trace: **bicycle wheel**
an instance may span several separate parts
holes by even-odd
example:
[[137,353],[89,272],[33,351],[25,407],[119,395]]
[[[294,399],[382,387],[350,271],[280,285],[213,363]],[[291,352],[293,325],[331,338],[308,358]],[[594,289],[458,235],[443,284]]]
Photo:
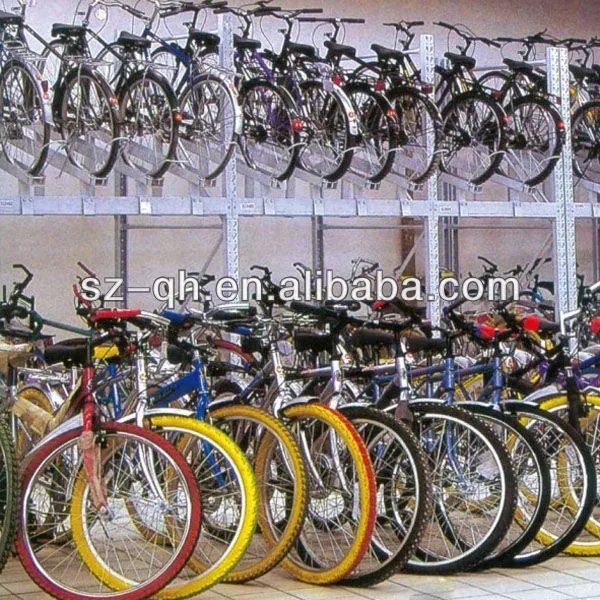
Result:
[[[508,411],[518,417],[520,422],[534,434],[544,449],[549,462],[551,477],[553,483],[550,505],[545,521],[536,538],[525,550],[503,565],[517,567],[535,564],[557,555],[571,545],[581,535],[592,513],[596,499],[596,474],[592,455],[581,437],[573,427],[552,413],[518,401],[510,401],[503,404]],[[583,535],[581,548],[589,543],[590,548],[599,542],[592,534]]]
[[549,508],[552,484],[549,467],[544,450],[533,434],[511,415],[507,415],[494,408],[471,403],[461,403],[461,407],[467,409],[488,424],[503,442],[509,453],[517,479],[518,491],[518,501],[514,519],[508,532],[498,546],[487,556],[474,566],[475,569],[490,568],[504,564],[522,551],[533,541],[543,524]]
[[547,99],[529,95],[518,98],[506,105],[506,110],[509,120],[507,128],[508,146],[503,169],[508,176],[518,179],[528,186],[534,186],[545,180],[553,171],[559,159],[565,137],[565,128],[561,116]]
[[428,457],[433,478],[434,498],[434,512],[414,558],[409,561],[407,568],[411,573],[445,574],[470,567],[480,561],[498,546],[510,528],[517,503],[517,483],[508,452],[489,426],[464,410],[434,402],[414,401],[410,407],[415,419],[414,428]]
[[159,409],[147,411],[146,422],[174,445],[183,454],[195,475],[201,494],[203,511],[202,530],[194,551],[185,569],[164,589],[156,594],[156,598],[162,600],[174,600],[197,595],[221,581],[235,566],[244,554],[253,537],[257,523],[258,491],[252,467],[242,451],[226,434],[210,424],[194,418],[164,414]]
[[9,60],[4,64],[0,77],[0,135],[3,152],[10,163],[33,176],[39,175],[45,166],[49,149],[50,129],[39,84],[35,77],[35,72],[27,65],[16,60]]
[[585,104],[578,108],[572,118],[572,141],[574,170],[577,176],[596,183],[600,183],[600,101],[593,101]]
[[497,170],[503,158],[506,145],[506,137],[504,121],[506,116],[498,104],[486,96],[472,92],[468,92],[455,97],[442,111],[443,127],[443,152],[441,167],[444,171],[451,173],[455,171],[463,178],[473,185],[480,185],[491,177]]
[[342,414],[317,403],[291,405],[283,410],[283,418],[300,443],[309,476],[309,505],[303,527],[294,547],[281,563],[284,568],[298,579],[312,584],[327,584],[334,583],[346,577],[357,567],[369,548],[375,524],[377,495],[373,469],[367,449],[356,430]]
[[16,528],[20,482],[18,470],[18,463],[6,419],[0,414],[0,571],[1,573],[8,559]]
[[[227,583],[240,583],[258,578],[272,569],[285,557],[297,538],[303,525],[308,503],[308,479],[301,452],[291,432],[278,420],[264,411],[254,407],[219,403],[218,407],[210,410],[211,421],[243,448],[253,465],[259,492],[259,527],[242,558],[226,578]],[[265,536],[261,532],[269,530],[269,535]]]
[[122,147],[122,156],[126,163],[149,178],[160,178],[165,174],[175,159],[178,141],[178,125],[181,115],[178,111],[178,102],[169,82],[161,75],[151,70],[146,70],[133,75],[119,92],[121,116],[124,140]]
[[366,445],[375,471],[378,499],[376,523],[368,551],[352,573],[339,582],[345,585],[370,586],[385,580],[402,569],[415,552],[433,512],[433,492],[427,458],[415,436],[408,427],[388,414],[371,407],[343,406],[338,409],[355,427]]
[[[596,479],[598,479],[598,460],[600,456],[600,398],[587,393],[584,405],[587,414],[579,419],[579,423],[585,444],[591,453],[595,467]],[[573,543],[566,548],[564,552],[575,555],[590,556],[600,555],[600,495],[596,492],[591,515],[585,524],[585,528]],[[565,394],[561,394],[542,401],[538,407],[542,410],[547,411],[563,420],[568,422],[569,410],[568,400]],[[572,510],[577,506],[579,500],[576,496],[571,498],[571,490],[563,489],[563,498],[568,507]]]
[[236,143],[239,115],[238,100],[224,80],[213,75],[207,74],[196,77],[191,86],[182,93],[181,102],[182,121],[180,125],[178,155],[182,166],[198,174],[200,178],[207,180],[216,178],[225,168],[231,157]]
[[[105,424],[95,437],[100,457],[100,476],[108,502],[104,511],[97,510],[92,500],[86,471],[82,466],[79,444],[82,428],[76,428],[52,439],[38,449],[27,466],[23,480],[23,492],[16,548],[23,565],[36,584],[56,598],[65,599],[113,598],[142,600],[157,592],[170,582],[184,566],[193,552],[200,529],[200,496],[193,472],[180,454],[158,435],[131,425]],[[146,523],[153,522],[155,527],[169,533],[170,544],[154,543],[140,535],[137,526],[123,506],[128,501],[138,502],[145,507],[140,510]],[[37,524],[38,517],[49,523],[48,512],[56,526],[40,534]],[[87,570],[89,566],[95,567],[93,573]]]
[[116,99],[106,82],[85,67],[77,67],[68,73],[60,92],[60,113],[57,125],[64,142],[67,155],[72,164],[98,178],[106,177],[114,166],[118,155],[120,130]]
[[389,100],[395,108],[398,116],[400,126],[399,143],[396,153],[396,159],[395,170],[401,170],[402,175],[415,184],[421,184],[428,180],[439,167],[442,153],[443,129],[441,117],[435,104],[419,91],[405,87],[394,87],[386,94]]
[[367,84],[351,83],[342,88],[355,108],[359,124],[359,131],[358,142],[354,152],[351,169],[372,183],[378,183],[389,174],[394,163],[396,150],[399,138],[399,121],[394,109],[385,97],[371,90]]
[[243,118],[243,129],[239,143],[242,154],[248,166],[270,176],[276,180],[282,181],[289,178],[298,163],[300,151],[300,130],[302,123],[298,116],[297,108],[287,92],[265,80],[253,80],[242,84],[240,91],[240,100]]
[[[352,124],[345,106],[339,96],[341,90],[333,91],[327,91],[321,82],[313,81],[308,81],[300,84],[301,101],[301,110],[307,137],[300,156],[301,165],[307,171],[327,181],[337,181],[347,172],[351,164],[357,140],[357,133],[351,133]],[[348,105],[352,105],[348,99]]]

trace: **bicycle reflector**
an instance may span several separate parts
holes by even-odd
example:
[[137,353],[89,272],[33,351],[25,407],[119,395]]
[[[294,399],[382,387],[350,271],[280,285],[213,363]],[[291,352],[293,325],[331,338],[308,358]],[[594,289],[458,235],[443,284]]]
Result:
[[538,331],[540,327],[540,320],[538,316],[534,314],[528,314],[522,321],[522,326],[525,331]]
[[422,84],[421,90],[424,94],[428,95],[434,92],[434,86],[431,84],[424,84],[423,86]]
[[389,108],[388,110],[387,108],[386,114],[387,118],[391,119],[395,119],[397,117],[397,113],[395,109],[391,108]]
[[380,301],[375,301],[371,306],[372,310],[377,311],[378,311],[382,309],[388,305],[388,301],[378,300]]
[[300,132],[298,131],[303,131],[304,127],[304,123],[302,119],[293,119],[292,122],[292,127],[293,131]]
[[50,97],[49,88],[49,83],[47,80],[43,80],[41,83],[42,90],[43,94],[43,99],[47,101]]
[[565,129],[565,124],[563,120],[561,119],[556,122],[556,124],[557,128],[563,130]]
[[593,335],[597,335],[600,331],[600,318],[599,316],[595,316],[591,319],[590,328],[591,332]]
[[338,74],[335,74],[332,78],[332,82],[336,85],[341,85],[344,81],[342,76]]
[[177,123],[181,123],[183,120],[183,114],[180,112],[175,112],[173,117],[175,122]]
[[384,91],[385,89],[385,81],[381,79],[380,79],[376,81],[374,85],[374,90],[378,92]]

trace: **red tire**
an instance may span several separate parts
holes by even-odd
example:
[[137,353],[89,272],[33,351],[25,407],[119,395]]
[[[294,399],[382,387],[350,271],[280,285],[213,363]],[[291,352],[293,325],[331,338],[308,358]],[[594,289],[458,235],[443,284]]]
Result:
[[[64,480],[65,490],[73,490],[75,478],[73,466],[68,464],[68,458],[78,458],[73,450],[82,431],[81,427],[58,436],[40,447],[27,466],[24,475],[16,548],[25,569],[38,586],[51,595],[62,600],[86,600],[106,598],[122,600],[145,600],[169,584],[185,566],[196,546],[201,526],[201,508],[200,495],[194,474],[182,455],[160,435],[136,426],[112,423],[101,426],[106,442],[110,443],[111,437],[120,439],[122,444],[133,443],[130,449],[141,448],[145,444],[154,449],[153,469],[158,476],[155,460],[163,459],[167,468],[178,474],[179,491],[185,492],[185,526],[178,537],[170,560],[162,563],[152,554],[149,563],[159,562],[159,570],[152,576],[129,587],[116,589],[93,575],[84,565],[70,529],[70,496],[61,495],[60,483]],[[139,476],[140,463],[129,461],[123,446],[108,456],[119,456],[119,466],[124,465],[126,471]],[[122,528],[118,521],[127,511],[113,512],[111,520],[87,521],[89,532],[98,521],[103,529],[111,527],[118,533]],[[37,507],[43,504],[52,506],[48,510],[54,523],[41,529],[37,520],[31,528],[32,519],[40,518],[41,512]],[[121,481],[113,466],[113,480],[105,484],[110,503]],[[48,561],[51,568],[54,554],[59,554],[55,573],[42,566],[40,560]],[[79,568],[71,571],[67,562],[72,559]],[[141,562],[146,555],[133,554],[136,561]],[[120,540],[128,555],[128,540]],[[145,568],[142,563],[140,570],[134,569],[136,575]],[[28,534],[28,523],[34,537]],[[64,582],[58,580],[59,575],[66,578]],[[103,474],[103,479],[108,479],[109,474]],[[180,494],[176,496],[178,508]],[[148,501],[142,496],[140,502]],[[45,516],[45,525],[50,519]],[[65,474],[61,469],[65,464]],[[72,473],[66,474],[68,468]]]

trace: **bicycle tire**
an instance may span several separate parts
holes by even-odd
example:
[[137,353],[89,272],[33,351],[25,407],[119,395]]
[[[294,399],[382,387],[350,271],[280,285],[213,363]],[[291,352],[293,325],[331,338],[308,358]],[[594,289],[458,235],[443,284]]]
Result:
[[[507,410],[518,417],[522,424],[534,433],[545,450],[550,462],[551,476],[555,482],[560,482],[567,472],[574,476],[579,473],[584,476],[585,484],[580,494],[581,498],[575,516],[572,511],[572,506],[566,506],[561,496],[564,492],[559,483],[555,484],[547,517],[534,542],[520,554],[505,562],[503,566],[512,567],[521,567],[540,563],[566,550],[577,538],[584,529],[594,507],[596,496],[596,475],[593,458],[582,438],[574,428],[554,414],[524,402],[508,401],[502,403]],[[571,504],[573,489],[569,489],[571,496],[567,504]],[[571,519],[561,526],[570,513]],[[554,500],[558,494],[560,499]]]
[[[511,526],[517,504],[516,480],[508,452],[489,426],[465,410],[435,402],[418,400],[410,403],[410,409],[414,416],[414,428],[429,457],[434,481],[434,516],[414,558],[409,561],[406,570],[413,573],[446,574],[469,568],[479,562],[498,546]],[[477,523],[477,541],[472,534],[467,533],[468,540],[460,533],[470,522],[475,527],[475,517],[481,516],[488,507],[494,509],[489,519],[481,525]],[[440,449],[434,457],[437,447],[443,448],[440,443],[447,444],[451,442],[452,455],[446,458],[447,450]],[[464,468],[457,474],[460,465],[456,452],[466,450],[463,461]],[[474,441],[480,447],[474,457],[470,458],[469,450]],[[462,428],[462,434],[449,440],[452,433],[458,431],[458,427]],[[456,528],[452,520],[453,512],[461,527]],[[498,490],[498,495],[494,499],[492,493]]]
[[[233,93],[230,86],[222,79],[212,74],[204,74],[195,77],[192,83],[181,93],[181,103],[182,121],[179,127],[179,138],[178,157],[183,167],[193,171],[205,180],[215,179],[223,172],[232,156],[237,141],[238,121],[240,117],[237,113],[239,100]],[[191,153],[198,156],[198,160],[190,159],[190,153],[186,149],[186,142],[198,146],[205,145],[206,154],[196,153],[190,148]],[[227,110],[223,108],[223,100],[219,100],[217,96],[227,101],[230,106]],[[206,126],[206,121],[211,116],[213,131],[210,125]],[[207,139],[213,139],[213,145],[209,146]],[[188,111],[188,102],[193,106]],[[199,112],[204,113],[202,117],[198,115]],[[202,124],[196,124],[202,118]],[[207,88],[208,92],[199,91]],[[212,163],[213,167],[208,166]]]
[[[281,564],[286,570],[299,580],[308,583],[322,585],[334,583],[349,575],[355,568],[368,550],[375,524],[376,512],[376,487],[374,473],[367,449],[356,430],[342,414],[318,403],[311,402],[295,404],[284,409],[282,415],[285,421],[300,441],[311,483],[309,489],[309,510],[301,533],[294,548],[288,554]],[[318,536],[319,532],[326,531],[326,526],[314,524],[319,519],[318,510],[321,506],[312,504],[322,500],[326,501],[331,495],[318,499],[319,490],[316,486],[311,473],[311,469],[316,457],[310,454],[311,450],[303,444],[300,429],[314,426],[323,434],[323,430],[333,431],[338,439],[333,441],[342,441],[353,462],[347,465],[354,473],[356,477],[351,502],[353,506],[352,514],[358,514],[355,526],[349,525],[352,529],[350,536],[344,535],[345,548],[328,547],[329,556],[319,555],[318,538],[315,549],[311,545],[310,534]],[[339,494],[339,490],[330,477],[330,488]],[[324,458],[326,453],[321,454]]]
[[[55,106],[60,107],[58,113],[55,117],[55,123],[58,127],[59,132],[65,142],[65,149],[70,162],[78,168],[87,171],[95,178],[104,178],[111,172],[117,159],[120,146],[120,120],[113,92],[103,78],[85,66],[74,68],[66,74],[64,81],[55,99]],[[78,150],[69,142],[71,135],[76,135],[79,127],[78,119],[81,112],[81,107],[74,109],[74,122],[70,115],[68,102],[71,92],[77,84],[81,89],[93,85],[99,100],[102,104],[103,115],[94,121],[100,124],[106,119],[107,135],[110,139],[108,151],[104,151],[104,158],[100,157],[97,164],[90,168],[86,165],[86,161],[94,160],[87,155],[87,150],[91,147],[96,147],[94,143],[84,142],[84,148],[80,151],[81,157],[77,158]],[[89,128],[84,132],[94,132],[93,138],[94,142],[102,138],[98,129]],[[84,86],[78,85],[86,80],[88,82]],[[90,113],[95,112],[90,108]],[[82,97],[81,92],[77,96]]]
[[387,413],[369,406],[341,406],[337,408],[355,427],[368,448],[374,468],[377,488],[383,496],[383,503],[379,504],[375,528],[369,550],[351,574],[340,580],[340,584],[350,586],[371,586],[383,581],[402,570],[417,548],[433,511],[433,494],[427,456],[410,428]]
[[[506,116],[499,104],[487,96],[476,92],[467,92],[456,96],[442,109],[443,129],[443,146],[444,150],[440,166],[442,171],[450,173],[455,167],[452,163],[463,149],[467,149],[467,157],[470,148],[476,148],[472,144],[474,138],[482,152],[473,150],[473,161],[461,156],[456,167],[462,173],[471,185],[481,185],[496,173],[504,157],[507,143],[505,124]],[[478,116],[477,107],[481,110],[482,114]],[[467,129],[473,128],[474,132]]]
[[575,173],[578,177],[586,179],[596,183],[600,183],[600,101],[596,100],[584,104],[577,109],[573,115],[571,128],[572,132],[573,163]]
[[[404,156],[411,168],[407,171],[403,171],[403,176],[416,185],[424,184],[439,168],[442,156],[443,132],[443,126],[441,116],[437,107],[428,97],[418,90],[407,86],[395,86],[385,94],[395,108],[400,122],[400,137],[396,155],[396,162],[401,161]],[[430,138],[431,152],[428,148],[428,136]]]
[[[507,161],[514,154],[520,166],[514,169],[518,176],[528,173],[523,181],[524,185],[532,187],[542,182],[552,173],[558,162],[565,140],[565,128],[561,116],[548,99],[530,94],[515,99],[504,107],[509,118],[508,131]],[[544,155],[540,160],[542,169],[534,157],[534,151],[547,145],[549,152],[549,157]],[[547,126],[547,135],[546,137],[543,121]],[[525,149],[524,155],[516,154]],[[529,163],[531,171],[524,164]],[[538,139],[541,134],[542,138]]]
[[[344,85],[342,89],[355,107],[359,125],[359,131],[358,142],[354,150],[353,158],[350,169],[362,176],[371,183],[379,183],[390,173],[394,163],[399,140],[399,119],[394,109],[385,96],[371,90],[368,84],[356,82]],[[356,165],[365,163],[365,169]]]
[[[178,100],[168,80],[161,74],[153,70],[145,69],[132,74],[117,92],[119,99],[121,124],[124,140],[121,149],[122,157],[127,164],[152,179],[158,179],[164,176],[175,160],[179,136],[179,105]],[[147,160],[148,164],[141,164],[148,148],[151,152]],[[144,114],[141,107],[142,101],[144,105]],[[150,91],[142,91],[142,86]],[[143,141],[136,142],[139,137]],[[149,128],[154,128],[153,133]]]
[[502,440],[509,452],[517,477],[519,494],[517,508],[513,522],[505,537],[495,549],[472,568],[478,570],[501,566],[520,553],[535,538],[543,524],[549,508],[552,484],[549,467],[544,450],[533,434],[522,425],[517,419],[494,408],[476,403],[460,403],[465,408],[490,425]]
[[20,479],[18,469],[18,463],[6,418],[0,414],[0,574],[8,560],[16,531],[16,527],[18,516]]
[[[243,122],[242,134],[238,142],[243,157],[248,166],[268,175],[278,181],[283,181],[289,178],[299,163],[300,149],[300,134],[293,125],[295,121],[300,122],[297,107],[289,94],[283,89],[264,79],[253,79],[242,83],[240,87],[240,103],[242,108]],[[266,145],[268,140],[272,140],[276,145],[280,145],[280,155],[260,165],[252,154],[254,149],[253,143],[260,151],[261,145]],[[269,114],[263,115],[260,111],[270,103],[275,105],[270,107],[275,113],[271,123]],[[258,106],[254,107],[251,101],[255,94],[259,97]]]
[[[327,181],[332,182],[338,181],[349,169],[352,162],[357,141],[357,135],[351,132],[351,124],[349,115],[339,95],[343,93],[341,89],[326,90],[322,82],[318,81],[304,81],[299,84],[302,101],[301,113],[305,121],[306,138],[300,157],[300,164],[303,169]],[[341,148],[334,147],[329,138],[335,128],[341,130]],[[331,149],[331,158],[327,158],[325,152],[327,148]],[[312,161],[307,162],[309,155],[314,156]],[[351,102],[347,98],[347,104],[351,107]],[[314,154],[310,148],[315,148]]]
[[[143,447],[152,448],[153,456],[161,456],[169,467],[171,474],[178,472],[186,493],[183,537],[178,537],[176,553],[170,560],[165,560],[154,574],[147,573],[140,575],[142,582],[124,581],[122,577],[115,577],[89,548],[90,538],[85,536],[92,522],[81,515],[87,500],[87,475],[82,467],[77,474],[72,472],[73,466],[78,463],[77,446],[83,429],[79,427],[53,438],[38,448],[27,465],[23,480],[23,491],[19,527],[16,543],[17,552],[28,574],[40,588],[57,598],[65,600],[89,600],[93,598],[113,598],[123,600],[142,600],[161,590],[184,568],[195,547],[200,528],[200,496],[193,473],[181,455],[160,436],[155,433],[131,425],[113,424],[104,424],[98,434],[108,444],[113,440],[135,444],[136,452]],[[29,504],[33,499],[36,484],[43,488],[45,484],[40,478],[47,476],[53,461],[62,451],[67,451],[71,464],[67,466],[71,472],[60,475],[65,484],[63,503],[71,528],[67,543],[64,535],[59,536],[53,551],[62,553],[59,559],[60,575],[64,576],[65,581],[59,581],[56,569],[49,573],[50,563],[45,567],[41,565],[41,555],[50,544],[43,538],[35,549],[27,532],[30,518],[35,518],[35,509],[30,515]],[[89,562],[96,562],[102,567],[101,580],[91,573],[84,582],[83,570]],[[138,554],[136,566],[126,575],[140,574],[143,561]],[[55,468],[51,480],[51,485],[56,487],[60,471]],[[70,555],[78,566],[74,571],[70,568],[67,559]],[[109,493],[114,495],[119,482],[115,481]],[[123,543],[122,556],[128,553],[127,544]],[[124,536],[124,528],[114,524],[120,533]],[[69,549],[72,541],[75,545],[75,549]],[[91,589],[81,590],[88,585]],[[105,453],[104,462],[109,456]],[[64,464],[62,457],[59,464]]]
[[[591,514],[585,525],[586,539],[582,539],[584,532],[571,544],[564,550],[565,553],[582,556],[595,556],[600,555],[600,501],[596,497]],[[596,460],[600,452],[597,441],[597,429],[600,416],[600,399],[592,394],[586,394],[584,403],[589,413],[585,416],[581,417],[579,421],[585,443],[592,453],[596,475],[598,480],[598,468]],[[569,408],[568,399],[564,393],[543,399],[539,404],[539,408],[559,417],[564,421],[568,420]]]
[[[308,505],[308,478],[301,451],[293,436],[283,423],[262,409],[233,403],[224,405],[220,403],[218,408],[209,410],[211,419],[216,426],[225,430],[232,439],[237,440],[240,432],[235,431],[235,421],[241,421],[257,425],[261,428],[260,437],[251,448],[246,450],[250,455],[254,454],[254,466],[260,498],[258,514],[259,530],[251,544],[252,550],[248,550],[224,580],[228,583],[241,583],[256,579],[270,571],[281,562],[295,542],[302,528]],[[277,501],[285,504],[284,515],[279,517],[285,522],[282,527],[275,523],[277,515],[272,514],[277,507],[271,508],[272,497],[275,493],[279,494]],[[280,481],[279,468],[274,476],[270,461],[282,461],[292,482]],[[258,533],[267,529],[271,532],[268,538]],[[281,448],[274,457],[277,447]],[[286,456],[281,456],[282,448]],[[254,431],[248,435],[257,435]],[[284,495],[283,502],[280,495]]]
[[[0,96],[0,138],[5,156],[8,162],[20,168],[32,176],[37,176],[43,171],[48,157],[51,129],[44,106],[44,100],[36,74],[27,63],[13,59],[5,62],[0,73],[0,88],[2,92]],[[32,151],[32,161],[25,163],[16,158],[9,149],[11,140],[15,140],[15,148],[18,153],[18,142],[29,141],[30,145],[28,150]],[[12,98],[14,106],[6,106],[6,92],[11,88],[10,81],[11,76],[20,79],[20,90],[22,98]],[[32,128],[36,122],[41,126],[41,132],[33,130],[31,138],[25,134],[24,120]],[[6,120],[6,112],[10,114],[10,120]]]

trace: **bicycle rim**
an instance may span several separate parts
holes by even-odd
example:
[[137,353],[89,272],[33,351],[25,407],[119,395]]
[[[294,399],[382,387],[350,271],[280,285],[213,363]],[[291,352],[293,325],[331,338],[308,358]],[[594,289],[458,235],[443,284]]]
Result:
[[336,582],[345,577],[354,570],[368,549],[375,524],[376,512],[376,490],[373,470],[366,447],[353,427],[339,412],[318,404],[293,405],[283,410],[283,416],[300,444],[309,476],[309,505],[303,528],[294,548],[282,562],[282,566],[299,580],[314,584],[327,584]]
[[[108,501],[108,512],[101,516],[89,498],[89,486],[78,446],[81,427],[55,438],[37,450],[25,472],[17,551],[28,573],[41,588],[58,598],[70,599],[99,598],[139,599],[146,598],[164,587],[185,565],[194,548],[200,527],[200,497],[193,474],[181,456],[158,435],[130,425],[106,424],[96,442],[102,442],[100,465]],[[128,499],[146,504],[145,519],[170,532],[171,545],[154,544],[143,538],[123,505]],[[140,467],[140,451],[150,461],[160,495],[156,496]],[[36,521],[41,514],[45,522],[54,524],[41,533]]]

